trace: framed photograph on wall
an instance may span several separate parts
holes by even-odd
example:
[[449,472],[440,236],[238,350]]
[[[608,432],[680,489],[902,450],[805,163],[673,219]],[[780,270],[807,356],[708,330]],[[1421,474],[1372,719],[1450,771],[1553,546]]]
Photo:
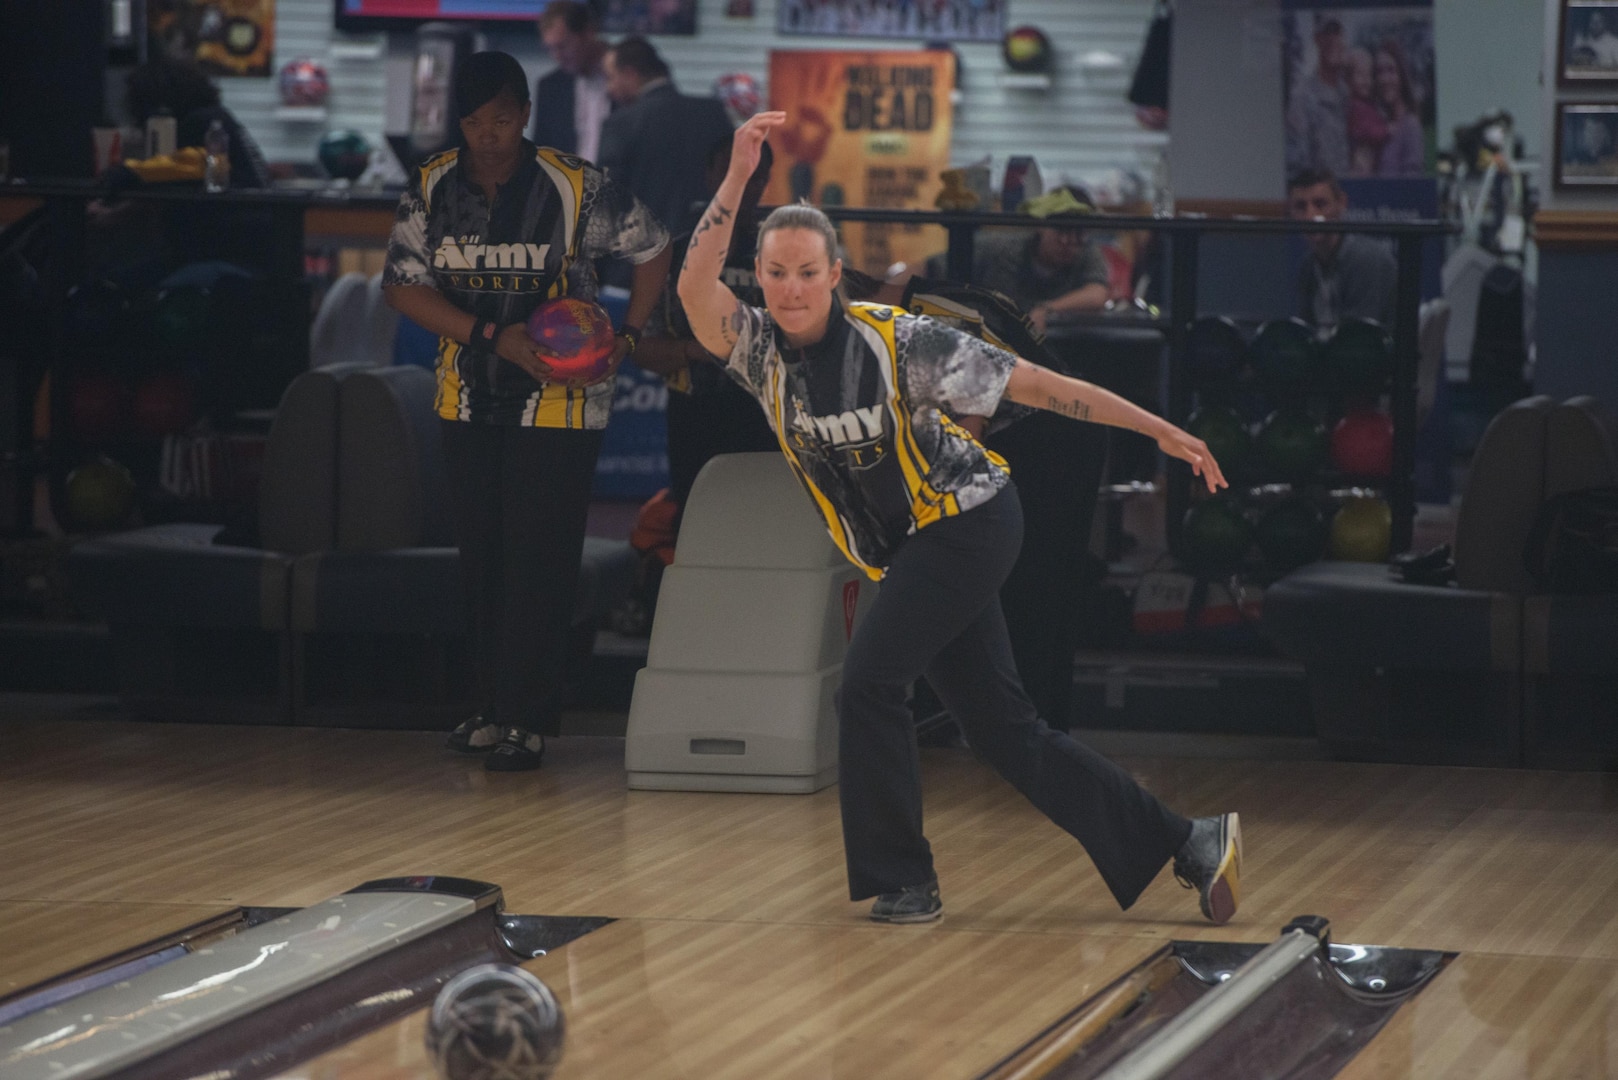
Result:
[[1564,86],[1606,83],[1618,84],[1618,0],[1562,0],[1559,24],[1558,66],[1558,83]]
[[906,38],[930,41],[963,40],[999,43],[1006,31],[1006,0],[934,0],[928,3],[916,3],[911,0],[777,0],[777,31],[782,34],[861,37]]
[[697,33],[696,18],[697,0],[606,0],[594,5],[599,16],[601,30],[609,34],[630,34],[693,35]]
[[1558,102],[1555,137],[1556,153],[1554,183],[1558,189],[1618,188],[1618,102],[1593,103]]

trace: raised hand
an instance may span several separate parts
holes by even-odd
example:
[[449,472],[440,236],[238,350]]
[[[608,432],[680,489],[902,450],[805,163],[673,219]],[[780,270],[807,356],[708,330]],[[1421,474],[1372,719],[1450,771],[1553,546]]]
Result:
[[759,162],[762,144],[771,133],[786,122],[787,114],[782,111],[766,111],[754,115],[734,132],[728,176],[738,178],[744,183],[751,177]]

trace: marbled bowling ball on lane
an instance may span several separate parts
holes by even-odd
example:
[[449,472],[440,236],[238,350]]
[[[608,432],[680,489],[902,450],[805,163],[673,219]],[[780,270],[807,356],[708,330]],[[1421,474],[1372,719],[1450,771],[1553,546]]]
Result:
[[556,355],[541,357],[560,381],[594,382],[605,376],[610,368],[610,358],[616,344],[613,326],[605,310],[593,303],[568,296],[547,301],[534,310],[527,322],[527,332],[532,340]]
[[452,978],[439,992],[428,1014],[425,1039],[429,1059],[443,1080],[547,1080],[561,1060],[566,1024],[559,1004],[547,985],[527,970],[509,964],[490,964],[473,967]]

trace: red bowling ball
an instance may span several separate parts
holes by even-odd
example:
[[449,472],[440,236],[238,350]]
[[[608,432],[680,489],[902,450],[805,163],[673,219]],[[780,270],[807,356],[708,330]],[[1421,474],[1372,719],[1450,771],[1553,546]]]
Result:
[[1349,412],[1337,422],[1331,436],[1330,454],[1333,465],[1343,472],[1358,476],[1383,477],[1391,475],[1393,464],[1393,425],[1388,415],[1373,409],[1358,409]]
[[139,386],[134,396],[133,414],[136,431],[145,437],[156,438],[185,431],[194,422],[196,415],[196,397],[191,381],[182,374],[169,372],[154,375]]
[[97,443],[117,439],[125,434],[128,422],[129,400],[128,388],[122,380],[113,374],[84,374],[75,379],[69,402],[69,414],[73,435],[82,442]]

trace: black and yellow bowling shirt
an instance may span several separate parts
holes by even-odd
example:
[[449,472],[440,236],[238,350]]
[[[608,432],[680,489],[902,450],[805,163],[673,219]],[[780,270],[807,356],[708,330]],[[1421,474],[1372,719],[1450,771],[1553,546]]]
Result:
[[937,521],[986,502],[1006,485],[1009,474],[1004,462],[955,423],[951,416],[992,415],[999,404],[1017,357],[927,316],[915,316],[881,305],[834,301],[826,337],[806,349],[790,348],[766,310],[744,305],[739,339],[728,360],[729,372],[762,403],[787,459],[823,517],[833,541],[854,564],[879,581],[904,537]]
[[[524,321],[543,300],[564,295],[594,301],[598,289],[593,260],[613,255],[638,265],[656,256],[668,244],[668,233],[643,204],[583,159],[524,141],[522,163],[512,179],[498,188],[493,204],[466,176],[453,149],[420,165],[401,199],[390,238],[383,283],[431,285],[460,309],[503,326]],[[608,423],[614,380],[580,388],[537,380],[487,347],[439,339],[436,411],[443,419],[518,426],[601,429]]]

